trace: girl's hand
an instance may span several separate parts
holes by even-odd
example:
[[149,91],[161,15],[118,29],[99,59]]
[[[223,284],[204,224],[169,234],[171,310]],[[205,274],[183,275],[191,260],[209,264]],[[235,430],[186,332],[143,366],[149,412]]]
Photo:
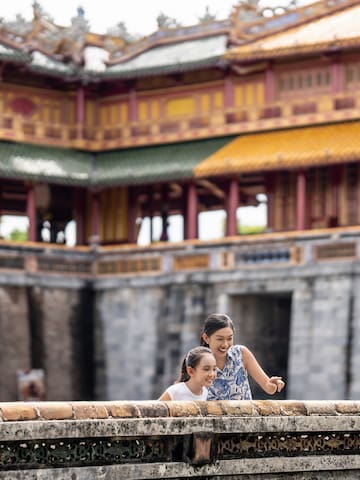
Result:
[[281,392],[285,385],[285,383],[282,379],[282,377],[274,376],[269,379],[269,389],[271,389],[273,394],[277,392]]

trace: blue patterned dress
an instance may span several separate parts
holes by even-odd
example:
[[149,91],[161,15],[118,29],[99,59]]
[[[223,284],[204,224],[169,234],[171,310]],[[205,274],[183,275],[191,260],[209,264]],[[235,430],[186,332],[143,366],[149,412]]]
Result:
[[228,350],[225,365],[223,370],[217,368],[216,377],[212,385],[209,389],[207,400],[252,400],[252,395],[248,379],[248,376],[243,364],[241,345],[234,345]]

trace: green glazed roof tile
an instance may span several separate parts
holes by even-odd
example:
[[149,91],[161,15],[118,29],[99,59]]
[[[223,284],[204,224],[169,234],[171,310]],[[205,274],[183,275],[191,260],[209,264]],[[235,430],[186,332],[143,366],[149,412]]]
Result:
[[0,145],[0,176],[8,178],[14,178],[65,184],[72,185],[85,185],[89,184],[91,175],[93,155],[81,152],[75,150],[13,143],[2,142]]
[[3,44],[0,44],[0,60],[12,60],[18,62],[26,62],[30,61],[30,56],[26,53],[14,48],[12,48]]
[[132,184],[149,183],[157,181],[166,181],[193,178],[193,168],[203,160],[230,141],[234,137],[220,137],[222,138],[186,142],[175,144],[137,148],[101,153],[96,158],[94,182],[103,185],[118,184]]
[[92,186],[124,185],[139,184],[193,178],[193,168],[234,138],[232,137],[222,137],[217,139],[202,140],[148,147],[134,148],[101,153],[97,155],[70,149],[40,146],[7,142],[0,142],[0,177],[7,178],[40,181],[67,185]]

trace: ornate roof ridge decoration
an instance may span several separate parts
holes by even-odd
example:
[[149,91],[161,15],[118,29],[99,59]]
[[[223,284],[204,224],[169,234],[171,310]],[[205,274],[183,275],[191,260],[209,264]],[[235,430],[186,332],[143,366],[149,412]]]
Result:
[[240,52],[241,54],[241,61],[243,64],[240,68],[239,64],[232,64],[232,70],[240,74],[247,71],[251,68],[244,65],[251,65],[254,61],[258,62],[263,60],[264,62],[260,64],[255,64],[254,67],[258,65],[260,66],[267,67],[269,59],[298,55],[308,55],[309,53],[320,52],[325,54],[330,51],[336,51],[340,48],[353,49],[358,48],[360,44],[360,35],[356,37],[343,39],[335,38],[330,41],[316,42],[306,45],[302,45],[300,44],[276,48],[268,51],[260,48],[244,50],[239,51],[235,54],[229,53],[225,54],[225,58],[229,61],[236,60]]
[[67,27],[56,25],[51,18],[44,10],[38,1],[34,0],[33,5],[33,19],[28,21],[19,13],[13,21],[5,21],[0,18],[0,43],[18,50],[22,53],[27,54],[38,51],[52,60],[80,67],[84,66],[84,49],[88,46],[94,46],[105,49],[109,54],[109,60],[105,64],[112,65],[126,61],[154,47],[190,40],[223,34],[228,34],[230,30],[230,20],[216,20],[207,8],[197,25],[182,26],[174,19],[160,13],[157,19],[158,25],[158,30],[148,36],[140,38],[129,33],[124,22],[120,22],[106,34],[98,34],[90,32],[83,8],[79,7],[76,16],[71,19],[71,25]]
[[[336,19],[341,17],[342,14],[351,13],[353,8],[358,9],[360,5],[359,0],[322,0],[296,10],[301,13],[301,17],[298,22],[289,25],[282,29],[269,32],[268,33],[234,45],[225,53],[224,58],[231,62],[237,62],[232,64],[232,68],[235,72],[238,64],[247,65],[251,62],[263,61],[277,57],[284,57],[298,55],[305,55],[312,52],[319,52],[326,53],[330,51],[333,52],[340,48],[351,49],[358,48],[360,43],[360,35],[354,35],[346,37],[337,36],[334,32],[330,35],[325,32],[321,38],[315,38],[311,41],[311,36],[304,39],[297,37],[297,33],[314,25],[318,25],[318,22],[325,22],[332,17]],[[286,42],[285,39],[293,40]]]
[[266,7],[261,8],[259,4],[260,0],[242,0],[238,5],[233,7],[233,10],[230,16],[232,26],[229,38],[229,45],[242,45],[267,36],[302,24],[333,13],[358,3],[358,0],[320,0],[301,7],[297,6],[297,0],[290,0],[287,7],[282,6]]
[[156,47],[174,43],[223,34],[224,33],[229,33],[230,29],[230,21],[228,20],[207,20],[209,21],[200,20],[199,24],[188,26],[175,26],[167,24],[155,32],[134,42],[129,43],[120,48],[111,48],[112,39],[108,38],[108,42],[110,53],[110,58],[107,64],[112,65],[124,62],[146,51]]
[[8,21],[0,20],[0,41],[25,53],[38,51],[57,61],[79,65],[83,65],[83,51],[88,39],[89,26],[88,22],[85,18],[85,12],[80,6],[77,11],[77,16],[71,18],[71,27],[64,27],[56,25],[48,14],[43,9],[37,1],[33,1],[33,19],[27,22],[19,13],[14,21]]

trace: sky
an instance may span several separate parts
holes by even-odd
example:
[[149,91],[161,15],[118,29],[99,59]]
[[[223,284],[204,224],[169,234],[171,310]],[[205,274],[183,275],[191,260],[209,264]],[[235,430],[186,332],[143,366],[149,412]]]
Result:
[[[71,19],[76,16],[78,7],[82,7],[91,30],[96,33],[104,34],[119,23],[123,21],[129,33],[133,35],[146,36],[157,30],[157,18],[160,13],[174,19],[179,23],[185,26],[198,23],[199,17],[204,16],[207,7],[211,15],[215,15],[217,19],[224,19],[229,16],[234,5],[240,4],[239,0],[38,0],[39,4],[55,23],[65,27],[71,25]],[[19,14],[27,20],[31,20],[33,16],[33,0],[1,0],[0,17],[7,21],[13,21]],[[219,212],[218,221],[214,222],[212,213],[208,213],[208,220],[204,215],[200,216],[200,237],[204,239],[209,238],[209,225],[218,225],[216,229],[212,228],[210,238],[218,238],[222,236],[222,231],[224,212]],[[249,207],[238,211],[239,220],[244,224],[259,225],[265,224],[266,212],[263,204],[259,208]],[[6,236],[15,228],[22,230],[26,229],[28,224],[27,218],[11,218],[3,216],[0,223],[0,235]],[[170,236],[173,241],[180,240],[182,234],[181,219],[177,218],[170,223]],[[260,6],[267,7],[288,6],[291,0],[260,0]],[[147,243],[146,233],[149,229],[145,222],[140,237],[140,243]],[[314,2],[313,0],[297,0],[297,5],[303,5]],[[160,230],[160,224],[158,221],[154,226],[155,236]],[[73,237],[72,232],[68,236]]]

